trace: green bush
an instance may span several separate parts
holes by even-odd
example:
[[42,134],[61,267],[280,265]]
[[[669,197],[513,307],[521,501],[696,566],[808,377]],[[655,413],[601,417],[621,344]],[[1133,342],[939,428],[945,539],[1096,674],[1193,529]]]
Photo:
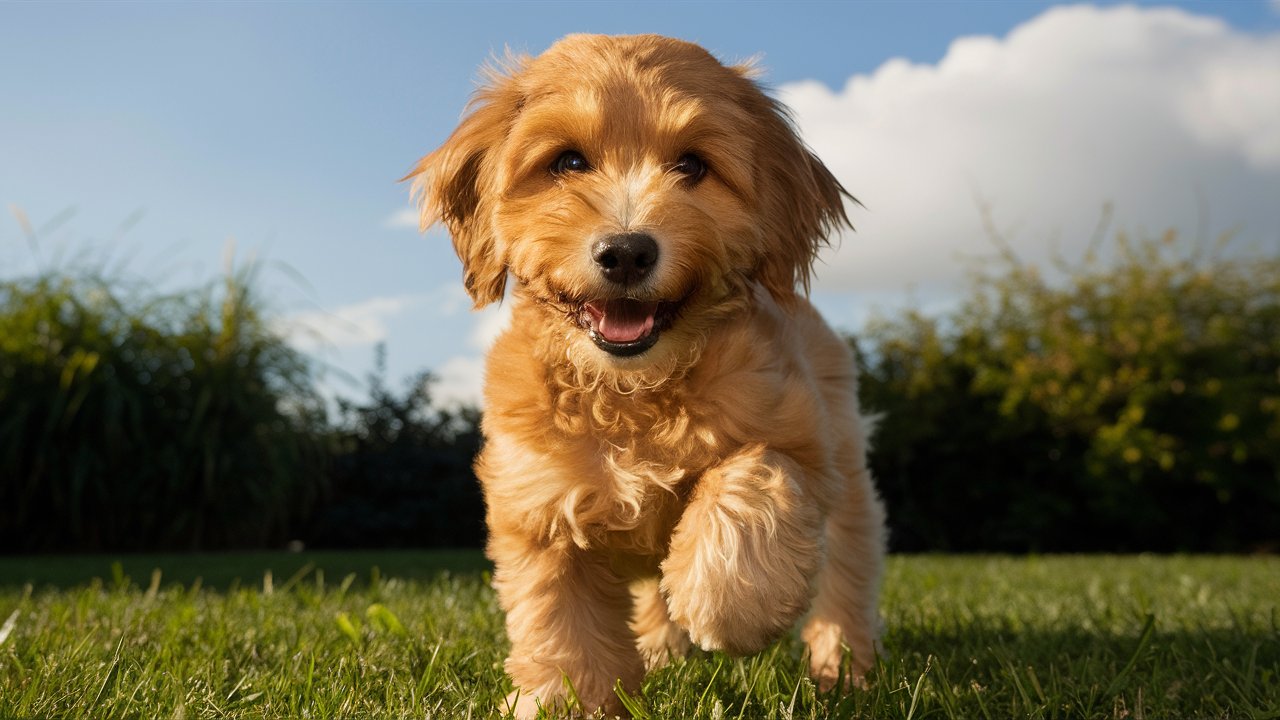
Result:
[[193,293],[147,297],[89,273],[52,272],[0,284],[0,550],[13,551],[255,547],[284,542],[291,524],[307,513],[323,483],[323,451],[316,434],[323,415],[305,360],[269,329],[254,288],[251,266]]
[[856,346],[864,371],[862,399],[868,408],[883,412],[871,459],[889,506],[895,548],[906,550],[1187,550],[1240,551],[1278,547],[1280,507],[1280,258],[1206,255],[1183,245],[1173,232],[1136,243],[1120,234],[1108,264],[1092,256],[1051,282],[1007,252],[998,272],[978,275],[968,299],[948,317],[931,318],[914,311],[873,323]]

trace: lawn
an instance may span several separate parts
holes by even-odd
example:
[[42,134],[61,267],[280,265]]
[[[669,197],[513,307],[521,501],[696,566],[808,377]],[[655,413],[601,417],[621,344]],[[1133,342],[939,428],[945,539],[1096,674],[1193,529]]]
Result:
[[[161,556],[0,559],[0,717],[199,718],[496,717],[507,686],[501,664],[505,647],[502,620],[478,553],[398,552]],[[874,671],[872,689],[843,697],[818,693],[804,676],[801,645],[791,638],[744,660],[699,652],[651,676],[630,703],[637,718],[1280,718],[1280,557],[891,557],[884,590],[885,656]]]

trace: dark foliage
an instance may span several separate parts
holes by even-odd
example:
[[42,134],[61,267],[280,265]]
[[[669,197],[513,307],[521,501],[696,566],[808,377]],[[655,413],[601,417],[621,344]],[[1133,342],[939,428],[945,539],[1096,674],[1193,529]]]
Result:
[[413,379],[399,398],[386,387],[383,375],[383,353],[379,350],[379,372],[371,377],[368,404],[340,401],[340,421],[331,438],[330,494],[306,533],[307,544],[324,547],[363,548],[392,547],[478,547],[484,543],[484,508],[479,486],[470,465],[480,446],[479,413],[473,408],[450,410],[432,407],[429,388],[434,378],[427,372]]

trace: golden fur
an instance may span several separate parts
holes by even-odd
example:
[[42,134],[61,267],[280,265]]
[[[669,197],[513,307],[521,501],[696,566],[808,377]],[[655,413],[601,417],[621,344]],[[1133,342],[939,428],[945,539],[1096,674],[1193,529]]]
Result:
[[[530,718],[539,706],[564,709],[566,676],[587,711],[621,712],[614,682],[636,691],[645,671],[694,645],[738,653],[758,652],[810,610],[804,629],[813,676],[824,686],[860,679],[873,661],[883,544],[883,511],[866,469],[866,424],[857,411],[855,369],[846,344],[824,323],[805,297],[812,263],[829,230],[846,223],[843,188],[798,138],[783,108],[757,88],[749,68],[725,66],[696,45],[657,36],[567,36],[537,58],[516,58],[491,73],[460,125],[444,145],[421,160],[412,173],[425,227],[442,220],[464,265],[466,287],[478,307],[500,300],[511,277],[512,323],[490,351],[486,376],[485,445],[476,467],[485,493],[495,587],[507,616],[514,714]],[[602,239],[639,231],[655,240],[660,255],[647,277],[624,286],[605,278],[590,248]],[[620,356],[598,344],[607,302],[624,303],[648,323],[670,308],[655,345],[633,356]],[[840,663],[847,646],[853,667]]]

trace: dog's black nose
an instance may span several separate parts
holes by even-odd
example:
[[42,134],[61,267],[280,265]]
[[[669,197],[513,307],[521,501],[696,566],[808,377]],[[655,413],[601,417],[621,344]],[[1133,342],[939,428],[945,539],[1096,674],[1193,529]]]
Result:
[[611,234],[596,242],[592,248],[592,257],[607,280],[620,284],[633,284],[643,279],[656,264],[659,252],[657,243],[649,234],[638,232]]

